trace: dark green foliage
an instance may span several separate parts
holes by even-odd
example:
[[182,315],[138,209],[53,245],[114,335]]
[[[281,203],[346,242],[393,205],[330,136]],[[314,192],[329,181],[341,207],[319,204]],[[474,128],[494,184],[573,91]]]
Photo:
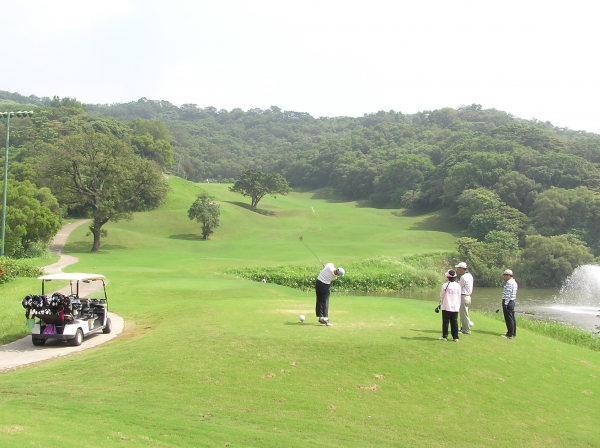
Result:
[[[5,254],[12,257],[20,258],[27,257],[29,251],[33,245],[40,244],[46,247],[59,230],[61,223],[62,212],[57,201],[48,188],[39,189],[29,181],[21,182],[9,181],[7,187],[7,206],[5,230]],[[0,188],[2,188],[2,182],[0,182]]]
[[213,202],[215,198],[204,191],[203,193],[199,194],[197,198],[188,211],[188,216],[190,220],[196,219],[196,221],[202,225],[202,235],[205,240],[213,233],[214,229],[220,225],[220,205]]
[[[373,193],[370,198],[372,203],[379,206],[402,207],[402,197],[410,191],[419,189],[426,176],[435,168],[428,157],[421,155],[405,154],[401,154],[392,162],[385,167],[381,175],[375,178],[373,186]],[[407,199],[406,202],[413,202]]]
[[537,235],[531,235],[526,238],[525,247],[521,254],[520,270],[519,277],[524,285],[535,287],[545,287],[550,286],[559,287],[562,283],[574,270],[578,266],[589,263],[593,260],[593,256],[584,243],[572,235],[563,235],[548,237]]
[[515,171],[511,171],[504,174],[499,178],[497,183],[493,187],[494,191],[499,195],[500,199],[508,205],[526,214],[531,208],[539,192],[542,188],[541,184],[536,184],[535,181],[520,173]]
[[170,141],[171,137],[167,128],[163,122],[156,120],[151,122],[137,118],[132,121],[131,127],[133,131],[132,144],[140,157],[155,161],[160,167],[167,167],[173,164],[173,159]]
[[484,188],[480,188],[475,190],[464,190],[457,200],[458,211],[457,216],[462,222],[466,224],[470,223],[473,216],[497,211],[501,204],[498,195],[491,191]]
[[484,242],[487,244],[490,244],[500,248],[502,250],[507,250],[511,253],[516,254],[519,248],[518,244],[519,242],[517,235],[515,233],[499,230],[493,230],[486,233]]
[[470,271],[476,279],[477,285],[482,286],[498,287],[503,285],[503,278],[502,274],[507,267],[511,267],[516,262],[517,258],[514,248],[514,240],[515,236],[508,233],[502,233],[498,232],[492,234],[486,242],[481,242],[471,238],[461,238],[457,240],[457,249],[460,255],[462,261],[466,261]]
[[547,236],[563,234],[574,228],[587,228],[594,229],[598,226],[597,221],[600,204],[596,194],[585,187],[579,187],[571,190],[552,188],[540,194],[533,205],[532,214],[532,221],[536,228],[542,235]]
[[472,216],[468,227],[470,232],[473,237],[480,241],[484,240],[488,234],[488,233],[497,229],[499,223],[501,219],[500,213],[496,211],[490,211],[488,212],[481,213]]

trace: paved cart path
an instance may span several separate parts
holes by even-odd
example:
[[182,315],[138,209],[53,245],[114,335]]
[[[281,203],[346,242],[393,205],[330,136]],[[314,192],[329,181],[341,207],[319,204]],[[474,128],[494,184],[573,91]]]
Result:
[[[112,330],[110,334],[97,333],[84,338],[82,345],[75,347],[71,346],[66,342],[52,339],[47,341],[45,345],[37,347],[32,344],[30,335],[19,340],[0,346],[0,372],[20,367],[26,365],[85,350],[104,343],[114,338],[123,331],[124,322],[121,317],[113,313],[109,312],[112,324]],[[59,261],[43,268],[46,274],[52,274],[61,273],[63,268],[78,262],[78,257],[62,254],[62,250],[71,232],[76,228],[91,221],[89,220],[83,220],[63,226],[50,245],[50,252],[60,255]],[[92,282],[88,284],[80,283],[80,295],[85,296],[102,290],[102,282]],[[57,290],[64,294],[70,294],[70,286]],[[45,293],[50,294],[55,291],[50,290]]]

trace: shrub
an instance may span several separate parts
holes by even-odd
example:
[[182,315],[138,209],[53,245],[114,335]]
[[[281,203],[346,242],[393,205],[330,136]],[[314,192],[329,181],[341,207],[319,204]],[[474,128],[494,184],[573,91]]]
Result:
[[25,261],[21,260],[17,260],[7,257],[0,257],[0,284],[3,284],[13,280],[19,277],[37,277],[44,274],[41,269],[33,266]]

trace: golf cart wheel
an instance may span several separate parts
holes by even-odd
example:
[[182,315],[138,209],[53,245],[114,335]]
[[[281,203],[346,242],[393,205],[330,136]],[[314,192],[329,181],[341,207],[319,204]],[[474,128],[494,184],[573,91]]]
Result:
[[83,340],[83,331],[79,328],[76,333],[75,337],[74,338],[69,340],[70,345],[73,346],[79,346],[82,344]]
[[46,342],[46,339],[41,339],[32,337],[32,342],[34,346],[44,346]]
[[111,320],[110,318],[107,318],[106,324],[102,331],[105,334],[107,334],[111,333],[112,329],[112,325]]

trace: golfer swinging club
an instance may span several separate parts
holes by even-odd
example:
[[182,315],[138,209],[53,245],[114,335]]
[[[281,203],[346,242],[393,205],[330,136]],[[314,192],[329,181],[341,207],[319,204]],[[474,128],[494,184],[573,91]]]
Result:
[[333,263],[327,263],[320,273],[316,281],[316,315],[319,319],[319,323],[324,324],[329,327],[333,325],[328,321],[328,313],[330,293],[330,285],[338,276],[342,277],[345,273],[344,268],[339,268],[335,269]]

